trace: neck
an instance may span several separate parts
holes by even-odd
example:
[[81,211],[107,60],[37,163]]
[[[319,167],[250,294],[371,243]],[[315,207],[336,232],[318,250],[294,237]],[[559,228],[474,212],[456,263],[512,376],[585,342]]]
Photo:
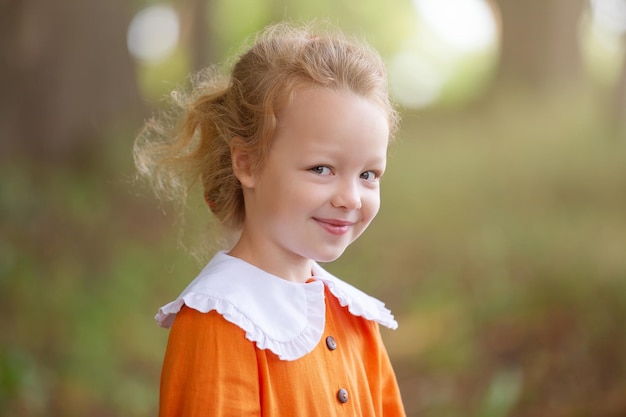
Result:
[[253,245],[248,242],[242,237],[233,248],[229,251],[229,255],[243,260],[271,274],[291,282],[305,283],[312,275],[313,260],[296,256],[286,256],[283,254],[278,254],[270,250]]

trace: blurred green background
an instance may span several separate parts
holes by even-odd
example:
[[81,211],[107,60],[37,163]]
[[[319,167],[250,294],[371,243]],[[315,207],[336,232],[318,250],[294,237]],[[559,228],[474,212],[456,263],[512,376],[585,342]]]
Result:
[[[275,20],[321,18],[372,43],[388,63],[391,89],[404,119],[383,182],[383,208],[368,232],[328,269],[387,302],[401,326],[384,334],[399,380],[409,416],[626,416],[626,3],[622,0],[360,0],[286,0],[63,1],[24,0],[0,4],[0,254],[0,416],[154,416],[157,412],[159,373],[168,333],[153,322],[155,311],[183,289],[202,264],[178,244],[181,226],[170,208],[157,202],[146,187],[135,182],[131,148],[142,121],[163,104],[162,98],[196,69],[226,60],[249,35]],[[191,247],[207,242],[204,259],[218,246],[201,199],[192,202],[183,240]]]

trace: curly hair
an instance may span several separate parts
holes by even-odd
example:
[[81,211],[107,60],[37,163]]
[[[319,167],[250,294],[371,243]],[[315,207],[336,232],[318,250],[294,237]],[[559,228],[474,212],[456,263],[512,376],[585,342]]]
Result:
[[314,86],[340,91],[348,91],[371,100],[381,107],[387,115],[392,139],[400,118],[389,98],[385,66],[379,54],[364,42],[347,37],[337,30],[328,30],[312,24],[299,27],[289,23],[279,23],[268,27],[256,36],[252,45],[238,58],[229,75],[222,74],[217,67],[202,71],[191,78],[191,91],[178,90],[171,93],[172,110],[149,119],[135,141],[134,151],[135,163],[140,174],[148,179],[156,193],[162,199],[184,202],[193,186],[200,183],[211,211],[227,230],[239,231],[245,218],[245,212],[242,188],[232,169],[231,149],[238,146],[248,155],[252,171],[261,169],[273,138],[277,123],[277,116],[298,88]]

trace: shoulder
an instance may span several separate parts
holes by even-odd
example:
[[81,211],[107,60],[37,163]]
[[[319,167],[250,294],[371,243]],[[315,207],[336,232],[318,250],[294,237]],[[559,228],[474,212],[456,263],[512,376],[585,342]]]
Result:
[[170,342],[174,339],[182,341],[182,343],[189,343],[193,341],[196,343],[213,339],[217,339],[223,342],[228,341],[234,342],[239,341],[243,343],[249,343],[245,337],[245,332],[238,326],[226,320],[217,311],[201,312],[192,308],[183,305],[173,321],[170,332]]
[[[227,321],[215,311],[203,313],[188,307],[183,306],[173,320],[161,371],[160,416],[202,416],[207,415],[207,410],[212,410],[214,415],[257,415],[258,404],[254,401],[258,396],[256,348],[253,343],[246,339],[242,330]],[[250,409],[251,413],[240,413],[244,405]],[[221,404],[220,413],[215,412],[217,404]]]
[[183,306],[175,318],[168,337],[166,359],[168,363],[183,367],[204,365],[214,367],[228,366],[232,367],[235,362],[238,368],[246,368],[255,363],[256,348],[254,343],[246,338],[245,331],[236,325],[226,320],[220,314],[215,311],[203,313],[188,307]]
[[172,325],[172,329],[180,327],[187,327],[191,326],[195,328],[218,326],[222,324],[230,324],[223,319],[222,316],[218,314],[214,311],[202,312],[183,304],[175,317]]
[[336,298],[342,307],[347,307],[351,314],[382,325],[391,329],[396,329],[398,325],[393,315],[383,302],[369,295],[350,284],[334,276],[315,263],[314,272],[317,278],[321,280],[329,290],[332,295]]

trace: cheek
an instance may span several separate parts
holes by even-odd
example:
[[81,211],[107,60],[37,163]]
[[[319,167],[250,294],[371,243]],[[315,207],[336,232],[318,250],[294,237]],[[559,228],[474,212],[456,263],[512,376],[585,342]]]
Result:
[[297,199],[297,193],[298,189],[293,184],[289,177],[275,173],[274,174],[264,179],[263,188],[259,187],[259,193],[266,202],[266,205],[274,210],[287,206],[295,199]]
[[371,221],[377,214],[380,208],[380,194],[379,190],[371,190],[367,194],[363,201],[363,207],[364,215],[367,219]]

